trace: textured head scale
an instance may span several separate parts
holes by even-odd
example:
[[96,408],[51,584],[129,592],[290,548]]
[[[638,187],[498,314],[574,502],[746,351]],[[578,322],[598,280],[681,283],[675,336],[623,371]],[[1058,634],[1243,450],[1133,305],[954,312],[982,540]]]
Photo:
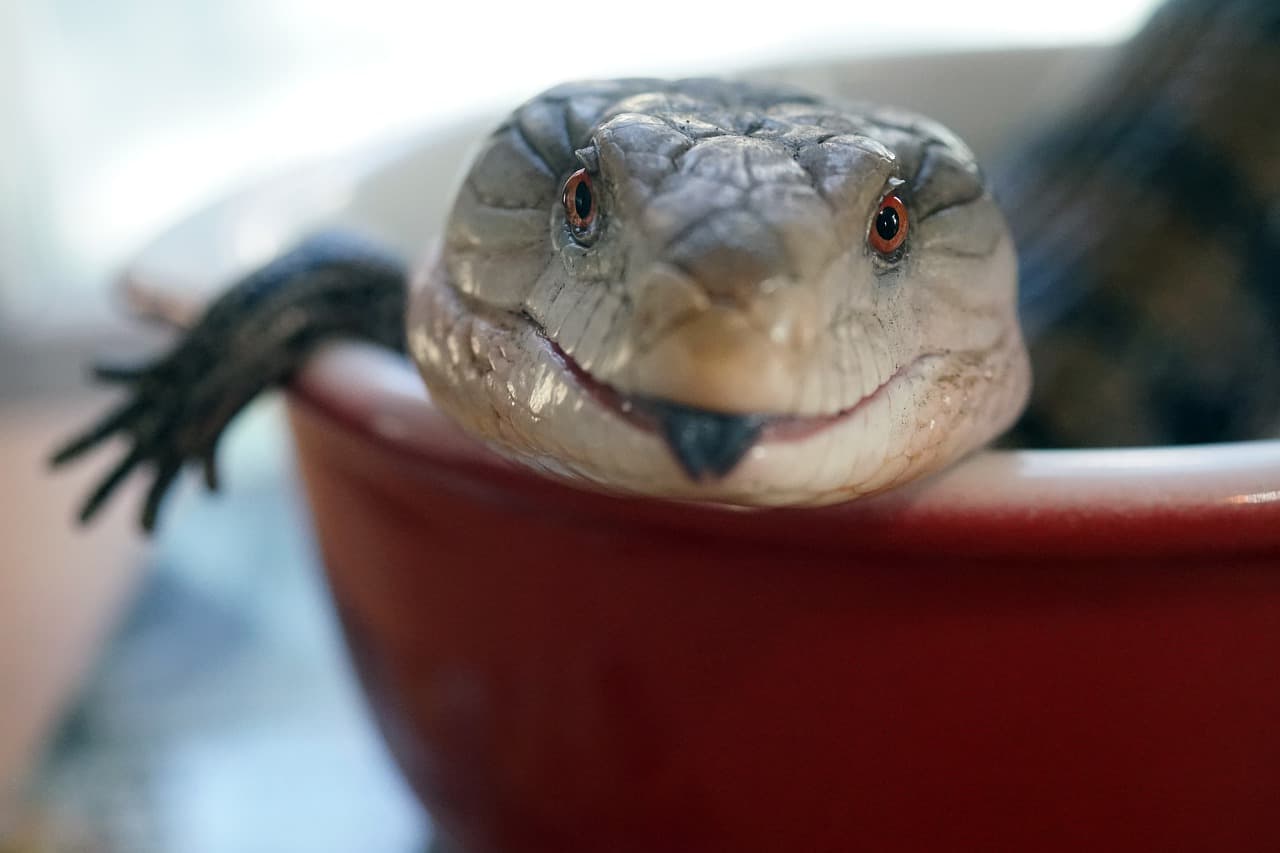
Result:
[[[490,137],[458,194],[441,258],[417,301],[410,342],[440,403],[521,458],[642,491],[752,502],[828,500],[880,488],[989,438],[1013,417],[1026,391],[1026,366],[1014,315],[1014,270],[1007,232],[968,149],[940,125],[903,112],[835,106],[792,91],[724,81],[625,80],[560,86],[524,105]],[[868,247],[869,229],[888,194],[904,198],[911,230],[901,249],[885,256]],[[563,197],[566,180],[583,171],[595,214],[589,232],[575,228]],[[1006,390],[977,390],[998,378]]]

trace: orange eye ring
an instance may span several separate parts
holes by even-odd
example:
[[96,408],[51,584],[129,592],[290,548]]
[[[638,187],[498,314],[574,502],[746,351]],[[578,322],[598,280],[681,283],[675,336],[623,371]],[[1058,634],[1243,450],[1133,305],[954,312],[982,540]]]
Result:
[[562,201],[568,223],[575,232],[580,233],[588,231],[595,220],[597,207],[590,176],[584,167],[573,173],[565,183],[562,195]]
[[884,198],[871,224],[868,236],[869,245],[877,252],[883,255],[890,255],[899,249],[905,242],[909,228],[909,218],[905,203],[895,194],[890,194]]

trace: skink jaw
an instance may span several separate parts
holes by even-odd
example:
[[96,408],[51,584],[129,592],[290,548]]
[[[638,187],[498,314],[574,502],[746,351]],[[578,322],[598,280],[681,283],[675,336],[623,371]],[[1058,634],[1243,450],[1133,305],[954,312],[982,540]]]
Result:
[[634,403],[636,409],[656,420],[659,432],[682,468],[692,480],[717,479],[728,475],[758,441],[766,421],[765,416],[729,414],[712,412],[662,400],[645,399]]

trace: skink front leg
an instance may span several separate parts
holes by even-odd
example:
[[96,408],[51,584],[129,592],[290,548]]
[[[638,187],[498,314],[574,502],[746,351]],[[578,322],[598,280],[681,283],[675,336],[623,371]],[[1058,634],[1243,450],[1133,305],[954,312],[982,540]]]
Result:
[[287,382],[319,344],[337,338],[361,339],[403,352],[406,273],[402,263],[375,247],[345,236],[329,235],[312,239],[232,286],[166,354],[151,362],[132,367],[98,366],[93,370],[97,380],[124,385],[128,395],[122,403],[55,453],[53,465],[66,464],[113,436],[124,437],[131,448],[84,503],[79,517],[87,522],[128,475],[139,466],[149,466],[155,475],[140,518],[144,530],[153,530],[164,495],[185,464],[202,464],[208,488],[217,489],[216,448],[225,427],[248,403],[265,390]]

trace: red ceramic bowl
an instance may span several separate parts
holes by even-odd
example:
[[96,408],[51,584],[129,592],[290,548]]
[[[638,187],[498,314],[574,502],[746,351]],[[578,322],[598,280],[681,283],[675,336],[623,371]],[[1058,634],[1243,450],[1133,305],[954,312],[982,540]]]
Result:
[[[908,490],[846,506],[804,511],[737,511],[637,501],[578,491],[502,464],[462,436],[427,404],[417,377],[403,361],[345,348],[318,362],[294,391],[292,412],[302,466],[335,598],[366,687],[395,755],[440,826],[465,853],[614,853],[1141,849],[1215,851],[1280,848],[1280,443],[1106,452],[986,453]],[[456,170],[488,121],[428,132],[400,156],[357,157],[269,183],[203,212],[159,239],[130,270],[136,282],[222,281],[263,259],[244,247],[282,243],[331,213],[412,253],[439,230]],[[1106,57],[1095,50],[1052,49],[818,62],[768,74],[802,86],[911,106],[954,127],[987,162],[1081,90]]]
[[291,405],[300,459],[333,592],[361,675],[393,753],[443,831],[466,853],[929,850],[1280,850],[1280,442],[1130,451],[983,453],[924,483],[874,500],[816,510],[738,511],[601,496],[506,466],[459,434],[431,407],[407,364],[364,349],[330,351],[301,381]]

